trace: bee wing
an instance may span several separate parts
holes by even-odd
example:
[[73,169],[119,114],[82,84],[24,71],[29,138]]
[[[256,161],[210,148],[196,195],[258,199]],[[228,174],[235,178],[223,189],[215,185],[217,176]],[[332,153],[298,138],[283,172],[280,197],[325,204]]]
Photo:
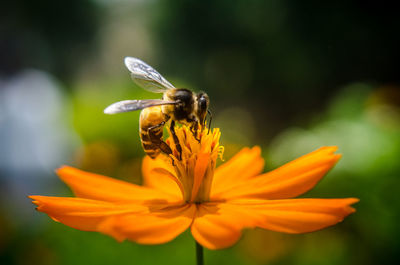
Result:
[[135,111],[154,106],[165,105],[171,105],[179,103],[176,101],[167,101],[159,99],[150,99],[148,100],[127,100],[121,101],[114,103],[107,107],[104,111],[105,114],[113,114],[125,112]]
[[151,92],[158,93],[162,93],[170,89],[176,88],[172,84],[168,82],[165,78],[149,65],[139,59],[132,57],[126,57],[124,61],[126,66],[131,73],[132,78],[136,84],[145,89]]

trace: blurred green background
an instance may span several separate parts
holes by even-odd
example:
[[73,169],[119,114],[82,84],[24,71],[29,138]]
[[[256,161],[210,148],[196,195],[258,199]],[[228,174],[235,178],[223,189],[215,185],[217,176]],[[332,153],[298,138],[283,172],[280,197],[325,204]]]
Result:
[[400,167],[400,103],[399,46],[400,42],[398,10],[387,2],[358,1],[218,0],[189,1],[143,0],[71,0],[66,2],[17,0],[2,2],[0,12],[0,264],[194,264],[194,243],[188,232],[168,244],[156,246],[144,246],[129,242],[119,243],[104,235],[78,231],[52,221],[46,215],[36,212],[27,195],[34,194],[71,196],[71,191],[54,175],[54,169],[65,164],[137,183],[141,182],[140,166],[143,154],[138,135],[138,113],[105,116],[102,112],[107,105],[119,100],[159,97],[135,86],[123,64],[124,56],[138,57],[152,65],[176,86],[205,91],[210,95],[214,126],[222,129],[222,143],[225,147],[225,158],[229,158],[243,146],[261,145],[267,171],[323,145],[338,145],[343,158],[315,189],[303,197],[358,197],[357,212],[338,225],[321,231],[302,235],[289,235],[261,230],[246,231],[238,244],[227,250],[205,252],[205,264],[394,264],[400,250],[399,205]]

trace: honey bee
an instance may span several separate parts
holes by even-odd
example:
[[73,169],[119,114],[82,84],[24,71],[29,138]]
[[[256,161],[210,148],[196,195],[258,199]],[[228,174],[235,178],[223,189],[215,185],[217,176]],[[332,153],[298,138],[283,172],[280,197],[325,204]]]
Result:
[[139,122],[139,132],[142,146],[146,154],[153,158],[162,152],[168,155],[172,153],[171,148],[163,140],[163,127],[170,121],[170,131],[181,160],[182,148],[175,133],[175,122],[189,126],[196,139],[199,128],[204,129],[206,120],[207,112],[210,116],[210,124],[211,122],[211,114],[209,110],[209,98],[207,94],[203,92],[195,93],[188,89],[182,88],[176,88],[154,69],[143,61],[132,57],[126,57],[124,61],[126,66],[131,73],[132,78],[135,83],[144,89],[154,93],[163,93],[162,99],[126,100],[117,102],[107,107],[103,112],[107,114],[113,114],[141,110]]

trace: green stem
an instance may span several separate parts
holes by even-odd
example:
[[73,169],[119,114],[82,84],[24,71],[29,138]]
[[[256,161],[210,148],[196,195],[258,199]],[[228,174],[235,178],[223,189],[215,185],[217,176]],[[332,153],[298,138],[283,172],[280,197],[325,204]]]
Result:
[[196,241],[195,240],[196,246],[196,264],[199,265],[204,265],[204,264],[203,247]]

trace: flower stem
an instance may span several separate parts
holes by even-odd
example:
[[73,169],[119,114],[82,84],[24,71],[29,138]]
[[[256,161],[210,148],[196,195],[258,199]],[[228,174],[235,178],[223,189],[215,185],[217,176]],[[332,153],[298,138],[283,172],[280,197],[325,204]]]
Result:
[[203,247],[196,241],[195,240],[196,248],[196,264],[199,265],[204,265],[204,264]]

